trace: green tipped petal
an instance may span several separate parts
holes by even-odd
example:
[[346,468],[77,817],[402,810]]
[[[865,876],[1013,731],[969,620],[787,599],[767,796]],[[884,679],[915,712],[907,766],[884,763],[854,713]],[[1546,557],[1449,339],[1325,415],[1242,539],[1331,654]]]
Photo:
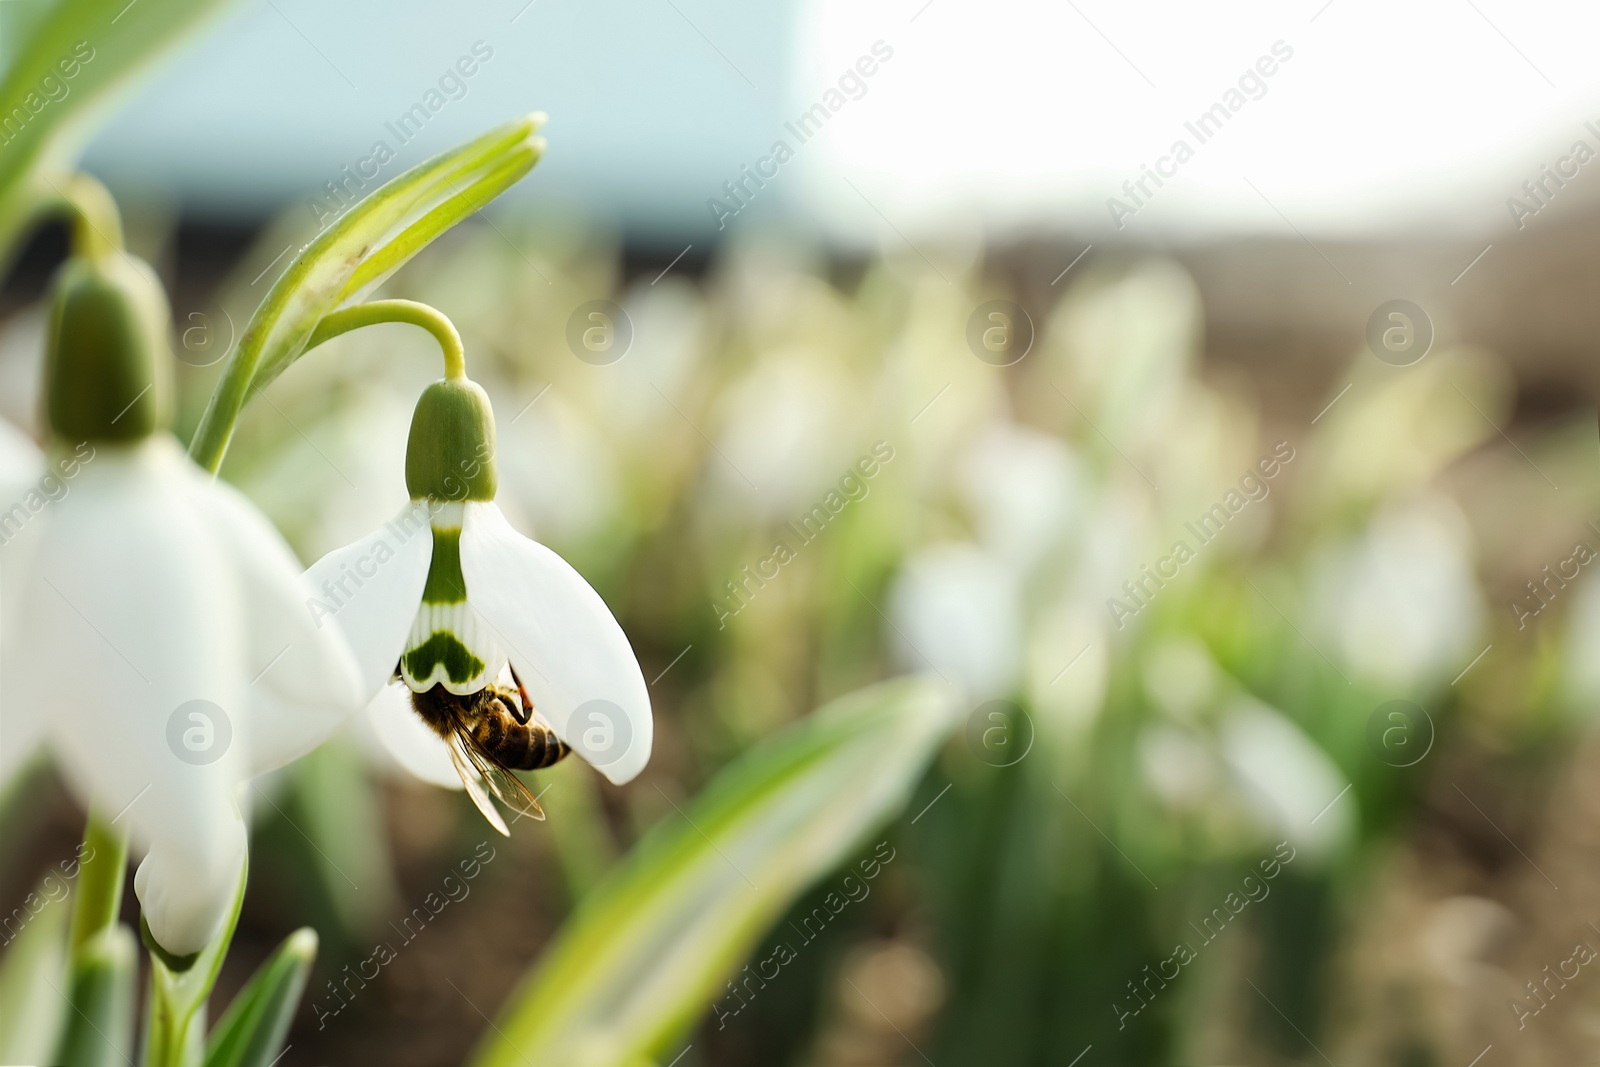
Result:
[[487,664],[471,653],[458,637],[448,632],[438,630],[420,645],[404,654],[404,670],[413,677],[425,680],[434,674],[435,666],[442,666],[445,675],[452,683],[463,684],[480,674]]

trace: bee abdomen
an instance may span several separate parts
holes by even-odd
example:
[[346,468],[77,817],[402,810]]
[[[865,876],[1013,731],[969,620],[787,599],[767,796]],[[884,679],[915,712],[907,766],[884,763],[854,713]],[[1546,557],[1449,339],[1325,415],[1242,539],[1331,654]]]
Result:
[[570,753],[570,748],[558,738],[550,727],[537,719],[522,725],[510,717],[490,716],[481,718],[474,729],[474,740],[509,768],[520,770],[538,770],[554,765]]

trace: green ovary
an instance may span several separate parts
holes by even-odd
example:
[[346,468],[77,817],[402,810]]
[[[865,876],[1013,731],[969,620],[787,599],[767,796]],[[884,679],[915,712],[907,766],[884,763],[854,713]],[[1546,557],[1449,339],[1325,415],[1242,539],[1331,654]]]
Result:
[[448,678],[456,684],[462,684],[485,670],[484,662],[472,654],[456,636],[446,631],[435,631],[425,642],[404,654],[404,667],[409,676],[418,680],[432,677],[435,665],[442,665]]

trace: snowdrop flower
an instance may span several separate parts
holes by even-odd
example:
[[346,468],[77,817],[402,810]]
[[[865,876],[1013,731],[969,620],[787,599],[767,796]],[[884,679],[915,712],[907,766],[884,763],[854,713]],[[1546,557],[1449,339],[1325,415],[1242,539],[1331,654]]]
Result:
[[1324,631],[1331,633],[1343,660],[1365,677],[1396,688],[1448,678],[1471,658],[1483,611],[1471,561],[1471,536],[1459,511],[1444,498],[1429,498],[1382,514],[1355,544],[1325,558],[1316,579],[1313,599]]
[[896,637],[896,652],[909,669],[931,668],[976,700],[1007,696],[1018,682],[1022,667],[1023,627],[1020,589],[1014,571],[982,549],[971,544],[951,543],[924,548],[911,557],[891,588],[889,614]]
[[[628,640],[598,593],[560,556],[513,530],[496,503],[495,426],[487,395],[455,362],[448,377],[428,386],[416,406],[404,466],[411,501],[385,526],[323,557],[307,573],[310,609],[322,627],[343,629],[359,663],[368,705],[369,725],[404,767],[436,783],[453,760],[462,782],[491,823],[505,830],[477,781],[516,808],[475,746],[424,726],[418,714],[432,700],[458,709],[494,695],[504,672],[517,683],[504,708],[519,721],[545,726],[615,783],[630,781],[646,765],[652,746],[652,720],[646,684]],[[415,697],[413,712],[383,688],[395,675]]]
[[1327,858],[1353,838],[1357,821],[1356,798],[1344,795],[1350,784],[1332,759],[1294,723],[1274,709],[1242,696],[1221,720],[1219,731],[1222,754],[1262,820],[1317,862]]
[[5,628],[0,637],[0,699],[6,767],[42,743],[54,752],[74,790],[146,851],[134,881],[144,918],[155,941],[175,956],[196,952],[214,937],[231,905],[247,839],[237,799],[240,782],[300,755],[322,740],[360,700],[359,678],[349,649],[336,629],[318,629],[303,600],[298,563],[280,536],[243,496],[196,467],[164,428],[167,309],[159,284],[147,267],[115,251],[70,262],[59,279],[47,347],[45,408],[52,437],[37,509],[29,493],[7,515],[27,513],[22,528],[0,548],[0,579],[6,583]]
[[1078,459],[1061,439],[1009,422],[998,422],[985,429],[960,467],[959,488],[976,521],[981,541],[1025,576],[1060,543],[1076,513],[1081,512],[1084,491]]

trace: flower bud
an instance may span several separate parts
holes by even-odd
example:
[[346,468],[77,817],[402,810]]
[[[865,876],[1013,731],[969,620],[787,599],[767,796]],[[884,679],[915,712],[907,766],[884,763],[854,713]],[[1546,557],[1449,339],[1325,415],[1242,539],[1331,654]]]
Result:
[[45,390],[49,426],[59,438],[77,441],[136,441],[165,426],[167,377],[171,358],[168,336],[170,314],[164,291],[149,265],[120,253],[96,258],[74,258],[63,267],[55,283],[54,302],[46,349]]
[[406,459],[406,481],[412,500],[429,499],[442,501],[493,500],[497,485],[495,461],[495,424],[488,396],[480,386],[467,378],[446,378],[435,382],[423,392],[416,407],[409,434]]

